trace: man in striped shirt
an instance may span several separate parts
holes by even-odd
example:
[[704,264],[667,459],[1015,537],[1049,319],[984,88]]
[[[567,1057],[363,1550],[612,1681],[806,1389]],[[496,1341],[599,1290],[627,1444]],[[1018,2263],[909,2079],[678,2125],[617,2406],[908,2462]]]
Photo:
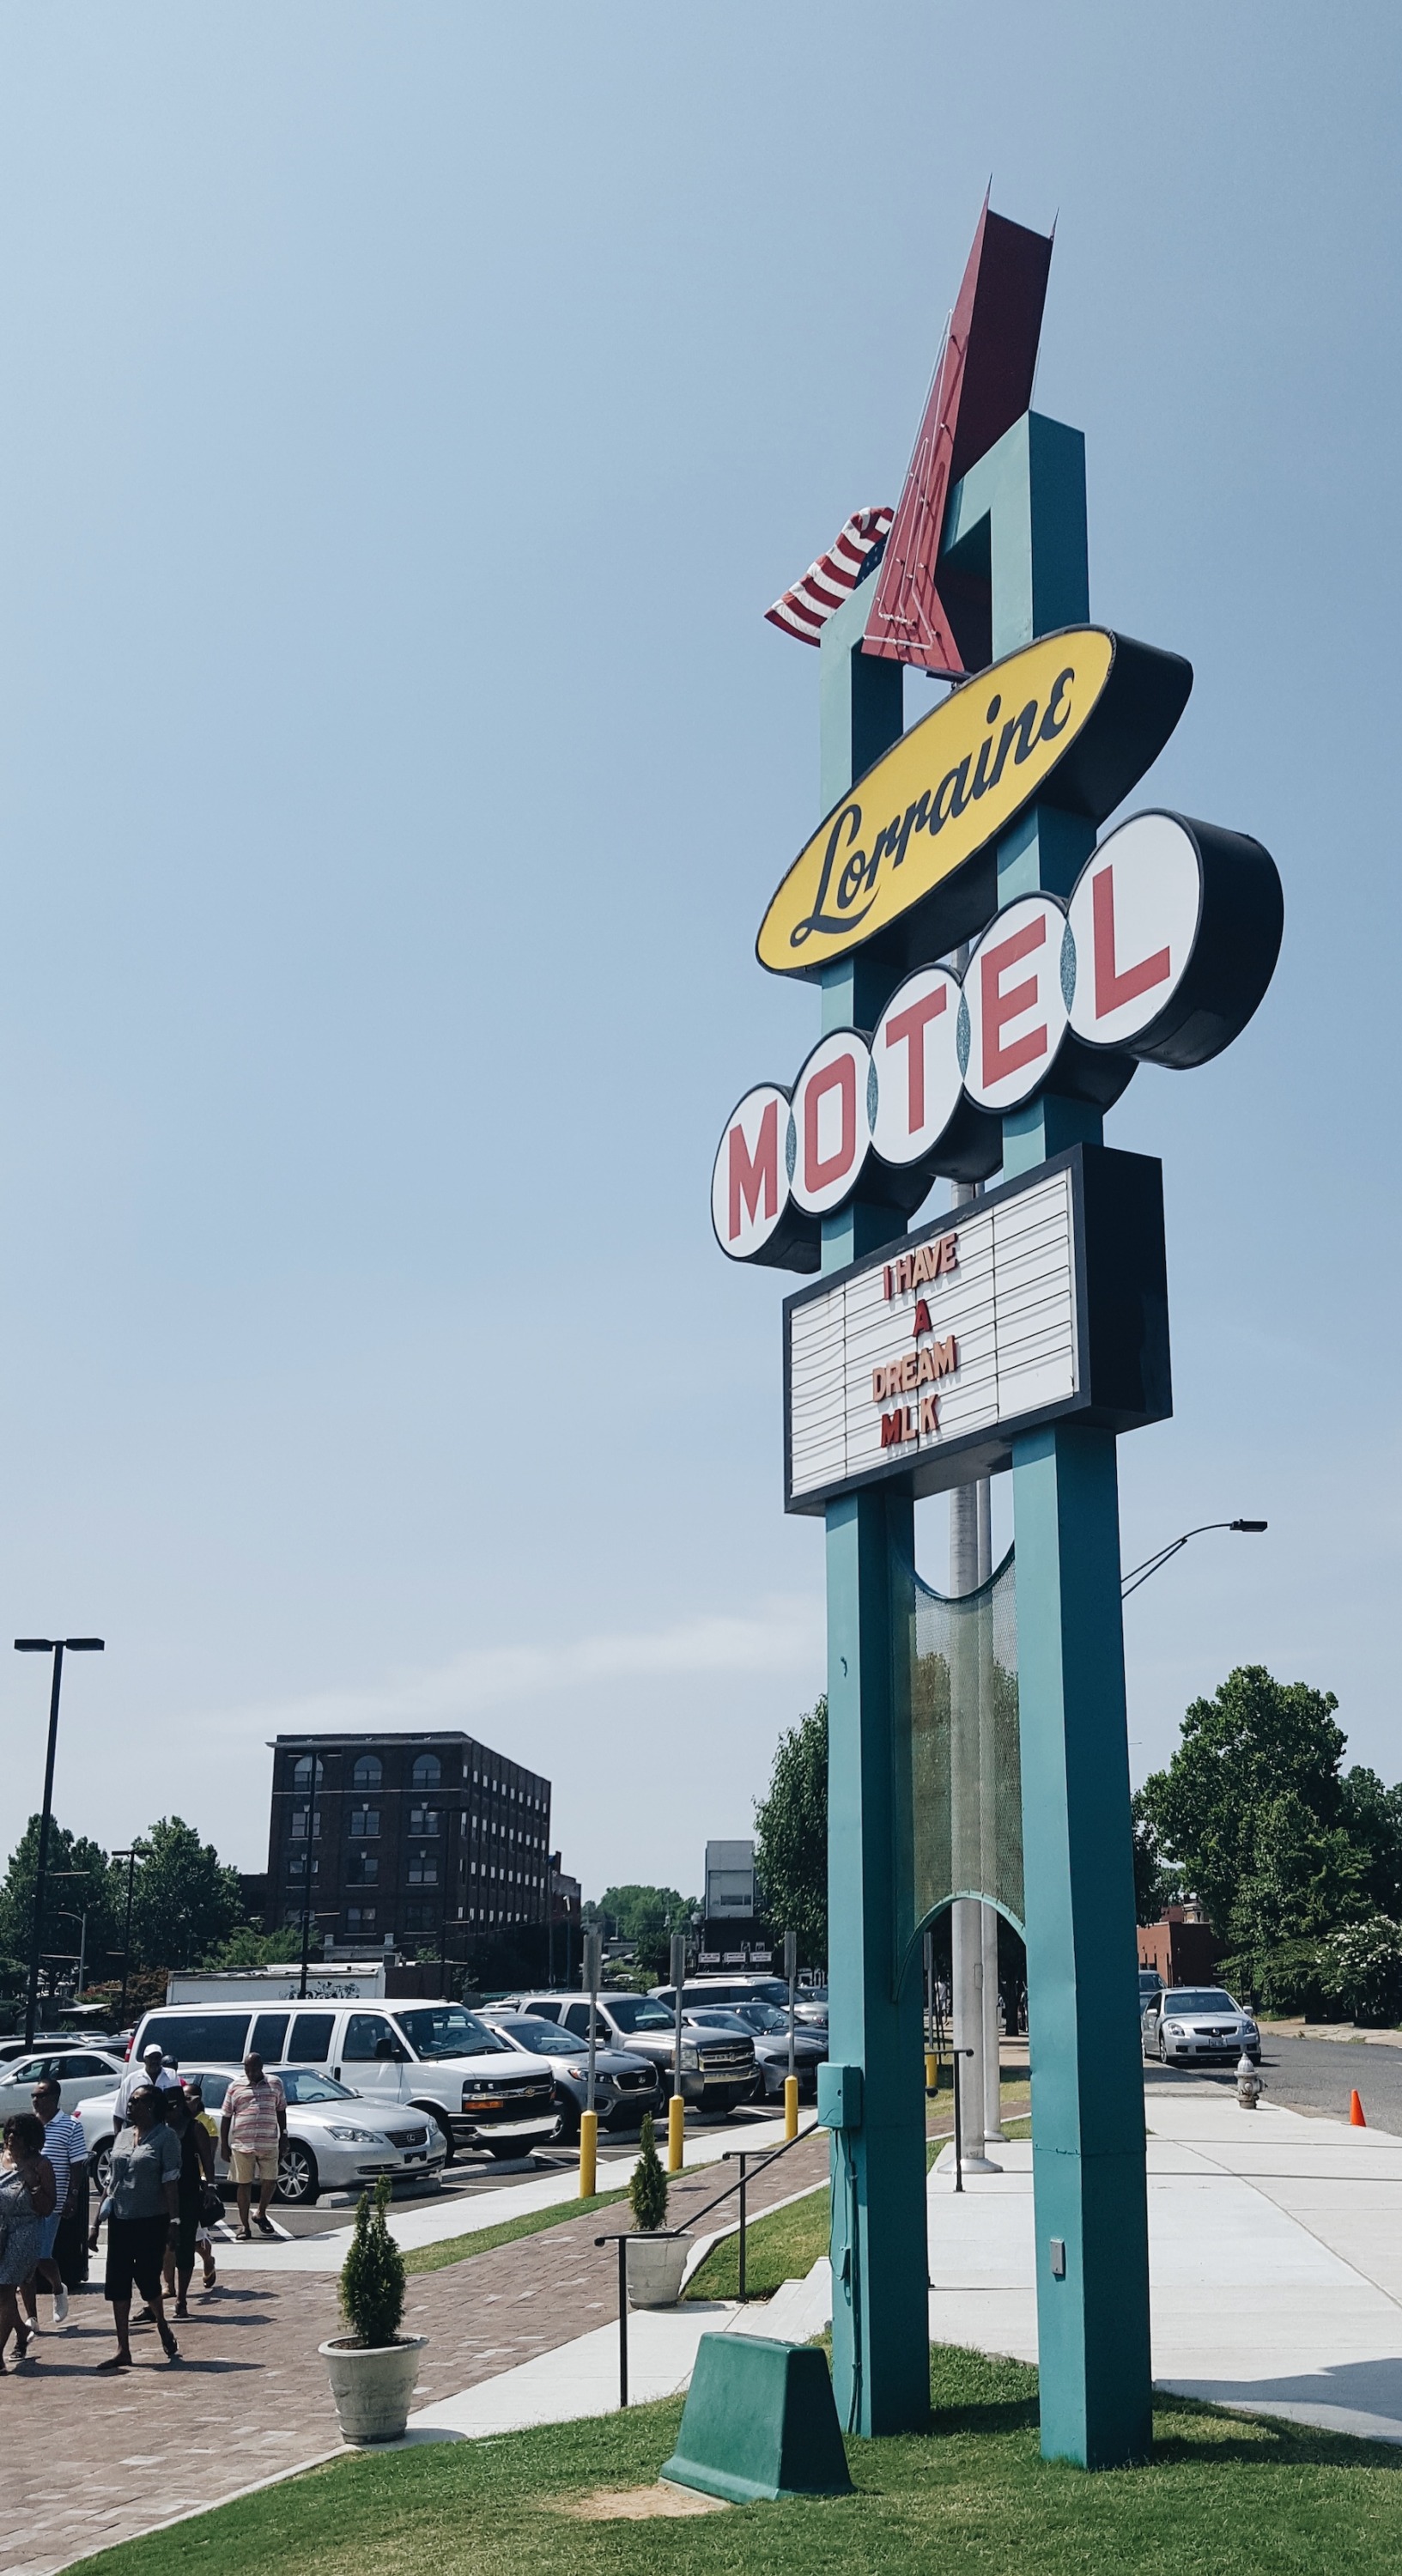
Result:
[[268,2197],[277,2180],[281,2150],[286,2130],[285,2092],[276,2076],[266,2075],[260,2054],[250,2053],[243,2059],[244,2074],[229,2085],[222,2108],[220,2152],[229,2162],[235,2182],[242,2238],[251,2242],[250,2215],[252,2183],[259,2181],[257,2224],[263,2235],[276,2234],[267,2214]]
[[37,2326],[36,2289],[41,2284],[52,2291],[54,2327],[62,2327],[68,2315],[69,2299],[53,2249],[61,2219],[80,2188],[86,2196],[87,2145],[80,2121],[62,2111],[60,2089],[55,2079],[42,2079],[32,2090],[33,2111],[44,2124],[45,2136],[42,2154],[54,2172],[56,2198],[52,2215],[41,2223],[41,2255],[21,2294],[31,2322]]

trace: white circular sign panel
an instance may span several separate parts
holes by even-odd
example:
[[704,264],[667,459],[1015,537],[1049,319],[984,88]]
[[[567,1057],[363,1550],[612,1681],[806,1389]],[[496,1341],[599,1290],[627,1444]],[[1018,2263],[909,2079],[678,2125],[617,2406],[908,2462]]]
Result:
[[1076,951],[1065,912],[1055,898],[1039,893],[1016,900],[1000,911],[972,949],[963,981],[958,1044],[965,1091],[980,1108],[1003,1113],[1030,1099],[1047,1078],[1065,1034],[1076,981]]
[[836,1210],[852,1194],[870,1149],[874,1090],[871,1053],[864,1039],[854,1030],[829,1033],[807,1059],[794,1086],[791,1108],[792,1192],[795,1205],[812,1216]]
[[1148,812],[1125,823],[1099,846],[1078,879],[1067,908],[1078,965],[1069,1022],[1076,1037],[1092,1047],[1127,1047],[1160,1016],[1180,983],[1193,953],[1203,909],[1203,878],[1198,852],[1188,830],[1172,815]]
[[789,1159],[789,1096],[778,1086],[761,1083],[744,1096],[726,1123],[713,1170],[711,1201],[713,1226],[722,1250],[735,1260],[752,1259],[775,1233],[788,1208],[790,1196]]
[[949,969],[934,965],[911,975],[889,998],[872,1037],[872,1058],[879,1088],[872,1143],[882,1160],[895,1167],[915,1165],[934,1147],[960,1105],[962,1078],[958,1054],[959,980]]

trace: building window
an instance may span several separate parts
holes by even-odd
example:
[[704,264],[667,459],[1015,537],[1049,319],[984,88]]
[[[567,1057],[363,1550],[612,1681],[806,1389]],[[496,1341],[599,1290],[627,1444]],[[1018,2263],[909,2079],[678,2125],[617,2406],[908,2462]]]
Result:
[[416,1933],[430,1932],[436,1929],[438,1920],[437,1910],[434,1906],[421,1902],[408,1902],[399,1909],[405,1931]]
[[355,1790],[364,1792],[377,1790],[381,1787],[383,1774],[381,1759],[371,1753],[358,1758],[353,1766],[352,1785]]
[[[288,1856],[287,1867],[287,1875],[291,1881],[304,1881],[307,1876],[308,1852],[304,1849],[292,1851]],[[311,1861],[311,1875],[314,1880],[319,1874],[319,1862],[314,1855]]]
[[441,1780],[441,1762],[435,1754],[422,1754],[414,1760],[412,1772],[412,1785],[415,1790],[426,1791],[438,1788]]
[[310,1796],[321,1788],[323,1775],[323,1765],[320,1757],[303,1756],[296,1761],[292,1768],[291,1781],[294,1793]]
[[291,1818],[291,1835],[297,1839],[320,1838],[321,1829],[321,1810],[304,1806],[293,1807]]
[[421,1805],[411,1806],[408,1830],[412,1837],[430,1837],[439,1835],[441,1819],[439,1810]]
[[420,1852],[415,1852],[410,1855],[407,1874],[409,1885],[436,1885],[438,1881],[438,1867],[436,1854]]
[[366,1933],[373,1933],[376,1925],[376,1907],[354,1905],[347,1908],[345,1917],[348,1936],[353,1937]]
[[347,1884],[354,1886],[370,1886],[378,1882],[379,1858],[377,1854],[360,1851],[350,1853],[347,1860],[346,1875]]
[[357,1840],[377,1838],[380,1833],[380,1811],[376,1808],[359,1807],[351,1810],[349,1828],[351,1838]]

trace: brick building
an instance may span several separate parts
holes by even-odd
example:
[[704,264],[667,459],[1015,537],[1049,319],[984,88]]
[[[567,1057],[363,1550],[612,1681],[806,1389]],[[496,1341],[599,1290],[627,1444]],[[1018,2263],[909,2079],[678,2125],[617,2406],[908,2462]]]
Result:
[[280,1735],[274,1742],[266,1927],[300,1924],[308,1899],[317,1930],[337,1946],[433,1943],[453,1956],[482,1940],[549,1923],[551,1783],[457,1730],[437,1732]]

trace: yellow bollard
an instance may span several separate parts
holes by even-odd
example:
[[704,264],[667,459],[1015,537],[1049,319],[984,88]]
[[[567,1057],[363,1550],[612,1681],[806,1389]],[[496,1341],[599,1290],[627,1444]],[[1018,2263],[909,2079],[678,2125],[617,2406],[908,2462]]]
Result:
[[582,2199],[594,2198],[596,2190],[596,2159],[598,2120],[597,2114],[585,2110],[580,2116],[580,2134],[579,2195]]
[[684,2164],[684,2102],[681,2094],[674,2094],[669,2100],[668,2123],[668,2147],[667,2170],[672,2174],[682,2171]]
[[797,2137],[799,2116],[799,2091],[797,2076],[788,2076],[785,2080],[784,2093],[785,2115],[785,2140],[790,2141]]
[[927,2095],[933,2096],[938,2092],[939,2082],[939,2059],[936,2052],[926,2050],[925,2055],[925,2087]]

